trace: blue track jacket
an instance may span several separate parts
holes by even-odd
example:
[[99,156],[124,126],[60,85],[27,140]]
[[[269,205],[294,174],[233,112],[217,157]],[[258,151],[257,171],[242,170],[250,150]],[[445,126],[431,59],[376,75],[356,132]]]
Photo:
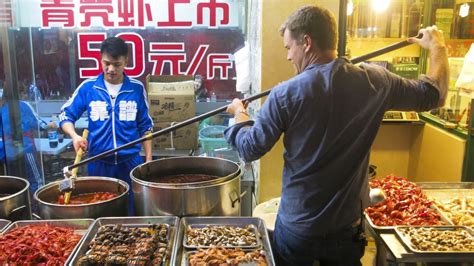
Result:
[[[65,123],[69,122],[74,123],[81,117],[84,111],[88,112],[89,146],[89,155],[93,156],[101,153],[121,146],[142,137],[145,132],[152,130],[153,122],[148,113],[148,103],[145,89],[143,85],[140,81],[130,78],[124,74],[124,81],[115,100],[111,99],[104,82],[103,73],[96,78],[85,80],[76,90],[71,98],[61,108],[62,112],[59,117],[61,126]],[[140,143],[132,147],[118,151],[115,155],[104,158],[103,161],[116,164],[126,161],[139,152],[141,148]]]

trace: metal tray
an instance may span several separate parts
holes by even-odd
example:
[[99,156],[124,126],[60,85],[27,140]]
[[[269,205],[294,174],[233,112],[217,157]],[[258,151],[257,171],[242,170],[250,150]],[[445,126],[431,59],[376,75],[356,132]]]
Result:
[[428,189],[423,189],[423,191],[429,198],[433,198],[440,201],[450,200],[455,197],[461,198],[468,197],[474,197],[474,189],[451,189],[447,188],[441,189],[436,189],[426,188]]
[[190,225],[230,225],[242,227],[249,225],[255,226],[257,233],[257,239],[261,245],[257,248],[263,249],[266,253],[268,266],[275,266],[272,250],[270,245],[270,241],[267,229],[262,219],[254,217],[183,217],[181,220],[178,232],[177,240],[175,246],[176,255],[172,265],[178,266],[183,265],[187,265],[187,258],[186,253],[197,250],[195,249],[187,248],[183,246],[185,233],[186,228]]
[[474,189],[474,182],[416,182],[417,185],[421,187],[424,192],[428,189],[452,189],[456,190],[461,189]]
[[404,229],[423,228],[431,228],[441,230],[457,230],[459,229],[465,231],[470,237],[474,242],[474,235],[472,230],[467,227],[461,226],[396,226],[395,231],[398,237],[402,242],[410,251],[415,253],[438,254],[463,254],[467,253],[471,254],[472,252],[474,255],[474,250],[470,251],[446,251],[424,250],[420,250],[415,247],[411,244],[410,237],[403,232]]
[[8,220],[0,219],[0,233],[2,233],[4,229],[8,228],[7,227],[11,222]]
[[222,247],[231,248],[243,248],[241,249],[248,248],[250,249],[255,248],[261,246],[261,242],[259,237],[258,236],[258,231],[256,226],[252,224],[248,225],[223,224],[217,224],[219,225],[211,224],[189,224],[185,229],[184,234],[183,241],[182,245],[186,248],[209,248],[213,246],[208,245],[198,246],[192,245],[188,245],[187,242],[187,234],[186,232],[189,227],[194,228],[203,228],[207,226],[227,226],[238,227],[242,228],[247,227],[254,235],[257,241],[255,245],[242,245],[224,246]]
[[165,260],[164,265],[170,265],[170,262],[174,260],[175,255],[175,251],[174,247],[176,242],[176,231],[178,230],[179,222],[179,218],[176,216],[145,216],[143,217],[113,217],[101,218],[97,219],[91,227],[89,231],[73,256],[67,261],[66,260],[66,265],[76,265],[79,259],[86,254],[89,249],[89,244],[94,238],[100,227],[105,225],[109,225],[122,224],[123,226],[134,227],[142,227],[147,225],[152,224],[160,223],[169,225],[168,238],[168,248],[172,250],[167,253],[171,252],[170,260]]
[[27,220],[17,221],[10,224],[3,232],[3,234],[7,233],[14,229],[31,225],[47,224],[52,226],[56,226],[73,228],[75,233],[83,236],[78,243],[74,249],[72,250],[68,260],[74,255],[84,240],[87,233],[91,227],[94,221],[93,219],[63,219],[61,220]]
[[[387,226],[381,226],[375,225],[369,216],[365,211],[364,214],[364,215],[368,224],[377,232],[391,231],[395,230],[395,228],[400,226],[404,226],[405,225]],[[433,204],[430,207],[430,208],[435,210],[440,216],[441,220],[449,226],[454,224]]]
[[[189,262],[189,257],[193,254],[197,253],[199,251],[197,250],[194,250],[185,252],[181,266],[182,265],[183,266],[189,266],[188,260]],[[250,252],[260,249],[264,251],[265,253],[265,258],[267,265],[271,265],[270,262],[271,259],[270,258],[267,252],[261,248],[257,248],[253,249],[242,249],[243,251],[247,253]],[[243,263],[237,265],[239,266],[257,266],[257,264],[253,262],[247,262]],[[230,248],[227,247],[226,249],[236,249],[232,247]]]

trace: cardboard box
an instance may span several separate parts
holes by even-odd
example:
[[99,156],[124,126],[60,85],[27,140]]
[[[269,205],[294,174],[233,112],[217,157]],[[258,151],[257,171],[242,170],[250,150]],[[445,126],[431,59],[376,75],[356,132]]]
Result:
[[146,87],[148,95],[149,107],[149,113],[155,123],[168,122],[176,121],[177,122],[191,118],[195,116],[195,98],[193,80],[193,76],[156,76],[148,75],[146,79]]
[[[173,144],[175,149],[195,149],[197,146],[197,132],[198,124],[194,123],[185,127],[177,129],[176,131],[173,131]],[[171,148],[171,132],[161,136],[155,137],[152,141],[152,149],[164,149]],[[171,126],[171,122],[163,122],[154,124],[153,131],[156,132],[163,129],[167,128]]]

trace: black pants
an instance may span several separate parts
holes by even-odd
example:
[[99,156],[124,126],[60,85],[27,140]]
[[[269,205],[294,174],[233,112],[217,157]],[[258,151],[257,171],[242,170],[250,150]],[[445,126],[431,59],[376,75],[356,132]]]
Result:
[[272,239],[272,249],[276,264],[279,266],[289,266],[293,265],[298,266],[311,266],[315,261],[319,261],[320,266],[331,265],[351,266],[352,265],[361,265],[360,260],[364,254],[365,248],[367,242],[364,236],[361,237],[360,233],[359,226],[342,230],[336,233],[327,235],[323,237],[307,237],[295,235],[284,228],[277,217],[275,228]]

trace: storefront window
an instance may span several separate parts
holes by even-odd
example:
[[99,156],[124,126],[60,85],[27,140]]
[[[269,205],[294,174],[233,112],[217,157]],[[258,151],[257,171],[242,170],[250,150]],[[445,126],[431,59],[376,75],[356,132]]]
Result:
[[[7,155],[6,165],[9,173],[24,177],[30,176],[25,171],[26,157],[19,167],[9,163],[8,156],[14,148],[27,149],[29,144],[21,136],[29,135],[33,156],[37,159],[42,180],[48,182],[62,177],[62,167],[71,164],[74,158],[74,152],[70,145],[65,147],[59,142],[58,150],[38,141],[47,140],[48,128],[43,125],[55,120],[62,106],[84,80],[95,77],[101,73],[99,48],[101,41],[110,36],[122,37],[130,46],[130,56],[126,74],[145,83],[146,75],[201,75],[210,97],[223,101],[242,96],[236,90],[234,53],[245,45],[247,31],[247,0],[190,0],[186,1],[116,0],[97,1],[63,0],[2,0],[0,4],[0,39],[2,46],[0,53],[0,85],[12,103],[2,120],[13,123],[10,127],[17,136],[13,138],[5,135],[5,125],[2,144],[11,139],[16,140],[15,145],[3,145]],[[27,128],[25,116],[39,118],[35,127]],[[23,102],[32,108],[33,114],[21,113]],[[11,162],[19,160],[12,158]]]

